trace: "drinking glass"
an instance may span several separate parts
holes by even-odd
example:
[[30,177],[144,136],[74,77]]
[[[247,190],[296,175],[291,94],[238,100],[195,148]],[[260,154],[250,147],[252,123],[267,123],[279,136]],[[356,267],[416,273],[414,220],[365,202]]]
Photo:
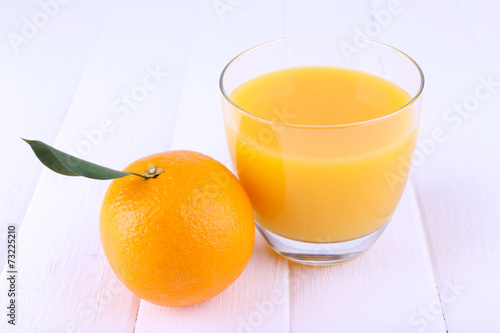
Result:
[[[220,77],[223,115],[228,147],[236,173],[251,199],[258,229],[274,250],[290,260],[309,265],[330,265],[356,257],[369,248],[381,234],[391,219],[405,187],[414,151],[419,123],[424,77],[418,64],[404,53],[388,45],[360,38],[334,35],[314,35],[285,38],[256,46],[238,55],[225,66]],[[408,95],[408,102],[397,109],[386,109],[385,115],[358,122],[312,125],[294,121],[294,116],[285,105],[273,108],[265,117],[252,113],[233,100],[232,93],[243,84],[262,75],[285,69],[312,67],[333,68],[359,71],[380,77],[393,83]],[[346,108],[327,111],[348,113],[356,111]],[[284,90],[293,94],[294,82]],[[354,88],[353,97],[359,92]]]

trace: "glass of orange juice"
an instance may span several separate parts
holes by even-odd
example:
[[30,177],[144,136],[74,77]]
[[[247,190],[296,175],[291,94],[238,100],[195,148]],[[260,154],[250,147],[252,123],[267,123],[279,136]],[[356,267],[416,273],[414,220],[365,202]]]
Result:
[[424,79],[421,69],[410,57],[395,48],[373,41],[353,37],[329,35],[316,35],[287,38],[259,45],[238,55],[224,69],[220,78],[225,129],[227,142],[235,169],[253,204],[257,227],[275,251],[293,261],[313,265],[330,265],[353,258],[368,249],[381,234],[393,215],[405,187],[416,141]]

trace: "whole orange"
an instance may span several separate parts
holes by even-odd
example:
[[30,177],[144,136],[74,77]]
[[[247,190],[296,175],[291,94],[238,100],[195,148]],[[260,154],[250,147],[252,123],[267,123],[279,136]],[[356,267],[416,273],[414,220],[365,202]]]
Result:
[[221,163],[203,154],[190,151],[170,151],[149,156],[136,161],[123,170],[143,174],[154,165],[165,170],[154,178],[145,179],[137,176],[128,176],[114,180],[109,187],[103,201],[100,218],[100,229],[102,245],[110,265],[117,277],[135,294],[146,301],[163,306],[178,307],[200,303],[220,293],[239,277],[249,260],[253,249],[255,232],[252,206],[246,193],[236,177]]

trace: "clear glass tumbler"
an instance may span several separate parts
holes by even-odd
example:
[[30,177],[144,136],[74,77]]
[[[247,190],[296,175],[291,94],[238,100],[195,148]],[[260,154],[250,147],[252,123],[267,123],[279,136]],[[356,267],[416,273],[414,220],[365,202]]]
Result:
[[[259,45],[242,53],[229,62],[220,76],[224,122],[228,147],[237,173],[253,204],[257,227],[275,251],[293,261],[313,265],[330,265],[353,258],[368,249],[381,234],[392,216],[405,187],[416,143],[424,78],[421,68],[406,54],[390,46],[373,41],[353,37],[330,35],[314,35],[286,38]],[[329,109],[318,100],[313,103],[301,102],[306,114],[318,114],[323,120],[317,123],[311,118],[304,123],[294,112],[298,105],[288,103],[309,98],[328,98],[329,91],[322,84],[304,86],[298,81],[278,81],[269,76],[264,80],[256,79],[277,71],[290,70],[289,78],[297,78],[303,68],[310,79],[332,68],[349,83],[343,106]],[[336,119],[353,116],[357,111],[349,99],[368,104],[374,103],[383,114],[358,121],[324,123],[330,114]],[[364,84],[358,78],[360,72],[376,78],[372,86]],[[397,107],[391,107],[394,98],[404,95],[406,99]],[[253,111],[253,105],[259,105],[260,114]],[[268,105],[269,109],[262,113],[263,105]],[[384,82],[389,82],[393,88],[388,89]],[[244,86],[246,96],[241,97]],[[266,104],[270,100],[277,102]]]

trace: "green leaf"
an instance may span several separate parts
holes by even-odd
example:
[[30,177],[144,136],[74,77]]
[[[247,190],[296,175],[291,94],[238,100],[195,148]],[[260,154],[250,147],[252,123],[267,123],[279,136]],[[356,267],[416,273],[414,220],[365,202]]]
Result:
[[86,161],[60,151],[40,141],[32,140],[28,140],[21,138],[30,145],[36,155],[41,162],[50,169],[60,174],[71,176],[81,176],[89,178],[103,180],[120,178],[125,176],[132,175],[148,178],[142,175],[135,173],[119,171],[115,170],[92,163]]

